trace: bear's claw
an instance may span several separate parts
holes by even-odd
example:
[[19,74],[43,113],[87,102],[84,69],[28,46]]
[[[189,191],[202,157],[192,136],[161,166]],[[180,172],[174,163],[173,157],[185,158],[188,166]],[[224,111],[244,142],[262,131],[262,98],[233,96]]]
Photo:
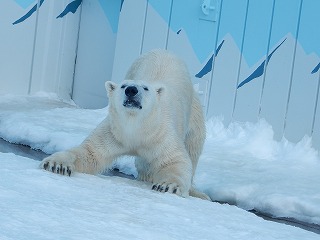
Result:
[[43,167],[46,171],[49,165],[49,162],[45,162],[47,163],[43,164]]
[[181,192],[180,188],[177,184],[173,183],[164,183],[160,184],[155,184],[152,186],[152,190],[153,190],[161,192],[167,192],[179,195],[181,196],[182,195]]
[[54,173],[60,174],[63,175],[68,175],[70,178],[72,171],[70,166],[64,166],[61,164],[57,164],[56,162],[50,163],[49,161],[44,163],[43,163],[41,167],[45,170],[50,171]]

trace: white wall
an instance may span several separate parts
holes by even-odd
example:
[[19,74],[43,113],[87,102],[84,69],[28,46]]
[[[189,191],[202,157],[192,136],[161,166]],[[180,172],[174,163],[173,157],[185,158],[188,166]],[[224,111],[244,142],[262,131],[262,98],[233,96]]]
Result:
[[[40,91],[44,91],[57,93],[61,97],[67,99],[71,97],[74,66],[74,61],[76,54],[76,47],[80,17],[79,12],[67,14],[64,18],[56,18],[72,0],[65,0],[55,1],[49,0],[43,1],[40,7],[40,1],[18,1],[4,0],[0,2],[0,14],[2,19],[0,25],[1,44],[0,45],[0,94],[12,93],[13,94],[30,94]],[[19,18],[23,21],[13,24]],[[33,7],[37,11],[32,11]]]
[[[280,139],[284,136],[291,141],[298,141],[306,135],[313,137],[313,144],[320,149],[320,105],[319,101],[320,71],[317,67],[320,63],[320,32],[313,27],[320,21],[320,1],[308,0],[266,0],[260,1],[238,0],[187,0],[183,1],[165,0],[107,0],[34,0],[1,0],[0,5],[0,33],[1,37],[0,50],[0,94],[31,94],[38,91],[56,92],[62,98],[72,98],[79,106],[87,108],[100,108],[108,105],[104,85],[105,80],[121,81],[133,60],[141,54],[153,48],[169,49],[187,62],[194,85],[197,89],[208,118],[214,116],[223,116],[226,126],[232,121],[248,121],[255,122],[262,118],[266,119],[273,127],[276,139]],[[74,6],[82,2],[74,13],[70,12],[61,18],[57,18],[70,4]],[[201,6],[205,2],[214,8],[207,13],[203,13]],[[37,3],[42,6],[32,14],[27,14]],[[16,24],[12,23],[24,16],[29,16]]]
[[32,71],[31,88],[30,94],[40,91],[44,91],[57,93],[61,97],[66,99],[71,98],[73,76],[79,27],[80,13],[79,8],[77,12],[68,14],[62,18],[56,18],[72,0],[50,1],[46,0],[39,10],[39,14],[37,27],[36,38],[34,53],[34,59]]
[[[106,2],[95,0],[84,0],[82,4],[81,22],[80,27],[79,41],[75,74],[73,92],[73,100],[80,106],[86,108],[101,108],[107,106],[107,97],[104,85],[107,80],[111,80],[115,50],[116,39],[117,35],[117,23],[120,12],[121,2],[120,0],[111,0]],[[111,11],[113,15],[111,17],[114,19],[109,20],[107,14],[112,14],[104,11]]]
[[0,3],[0,14],[1,18],[0,25],[0,34],[1,38],[0,51],[0,94],[12,93],[15,94],[21,94],[28,93],[30,78],[32,54],[33,54],[33,45],[35,33],[36,18],[36,14],[33,14],[28,20],[16,25],[11,24],[14,22],[26,13],[26,10],[21,7],[11,0],[2,0]]
[[[320,21],[318,10],[320,6],[320,2],[309,0],[269,0],[259,1],[237,0],[209,1],[214,10],[210,11],[209,16],[202,13],[200,6],[204,1],[198,0],[174,1],[140,0],[138,1],[124,1],[123,10],[120,15],[120,19],[112,79],[116,81],[122,80],[126,71],[133,60],[142,53],[153,48],[163,48],[171,50],[185,60],[188,66],[195,85],[200,89],[202,102],[208,118],[212,116],[223,116],[226,125],[233,121],[246,121],[255,122],[262,118],[266,119],[273,127],[275,132],[275,138],[279,140],[284,136],[291,141],[297,142],[306,135],[313,137],[313,143],[316,147],[320,148],[319,121],[319,102],[320,70],[316,68],[320,61],[320,32],[311,30],[315,23]],[[200,74],[201,78],[193,77],[203,70],[207,74]]]

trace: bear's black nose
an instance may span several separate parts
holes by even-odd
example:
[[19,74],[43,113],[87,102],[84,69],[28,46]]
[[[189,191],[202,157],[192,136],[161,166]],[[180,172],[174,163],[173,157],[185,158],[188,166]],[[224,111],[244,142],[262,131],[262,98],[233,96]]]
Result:
[[138,93],[138,91],[137,87],[133,86],[128,86],[125,91],[125,95],[129,97],[133,97],[134,96]]

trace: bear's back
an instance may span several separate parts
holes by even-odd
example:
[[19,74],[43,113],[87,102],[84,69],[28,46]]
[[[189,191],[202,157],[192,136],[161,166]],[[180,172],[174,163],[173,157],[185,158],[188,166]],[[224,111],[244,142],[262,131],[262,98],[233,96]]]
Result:
[[176,56],[165,50],[156,49],[140,56],[132,65],[128,71],[126,75],[126,79],[135,80],[141,80],[149,82],[157,82],[165,84],[166,86],[170,86],[171,84],[182,85],[187,85],[192,87],[192,83],[186,66],[183,61],[176,57]]

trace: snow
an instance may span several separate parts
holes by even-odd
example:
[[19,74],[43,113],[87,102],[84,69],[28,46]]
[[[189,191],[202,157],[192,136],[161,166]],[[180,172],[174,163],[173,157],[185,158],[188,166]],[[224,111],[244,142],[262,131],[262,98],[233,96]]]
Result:
[[101,122],[106,115],[107,109],[97,110],[88,110],[77,108],[74,104],[61,101],[54,95],[49,95],[45,93],[41,93],[31,97],[25,96],[16,97],[11,95],[6,95],[0,98],[0,118],[1,122],[0,129],[0,136],[10,142],[25,144],[35,149],[39,149],[49,154],[66,149],[76,145],[80,144],[83,140],[98,123]]
[[163,194],[149,190],[152,185],[118,177],[95,176],[83,174],[76,174],[72,177],[67,177],[54,174],[38,169],[38,161],[7,153],[1,155],[0,207],[3,211],[0,216],[0,239],[217,239],[221,240],[226,239],[318,239],[318,235],[294,227],[266,221],[252,214],[233,206],[219,204],[193,198],[184,199],[172,194]]
[[[39,162],[34,160],[9,153],[0,153],[0,210],[0,239],[220,239],[319,239],[319,235],[294,227],[264,220],[244,210],[254,209],[278,217],[289,217],[303,222],[320,224],[320,161],[318,152],[312,148],[310,139],[306,137],[297,144],[291,143],[284,139],[279,142],[273,140],[273,132],[271,126],[264,120],[254,123],[233,123],[225,127],[221,118],[212,118],[207,123],[207,138],[195,177],[195,182],[198,188],[206,192],[213,200],[237,205],[238,207],[206,201],[190,197],[185,199],[174,195],[150,191],[151,185],[130,179],[100,175],[96,176],[77,173],[71,177],[60,176],[38,169]],[[72,102],[63,102],[53,95],[39,94],[34,96],[14,96],[6,95],[0,97],[0,136],[10,142],[26,144],[49,153],[63,150],[79,144],[106,115],[109,109],[91,110],[77,108]],[[122,172],[136,176],[136,169],[131,158],[123,158],[115,164]]]
[[214,199],[223,202],[235,204],[247,210],[253,209],[279,217],[290,217],[306,222],[320,224],[320,180],[319,176],[320,164],[318,152],[311,147],[311,139],[306,137],[301,142],[294,144],[289,142],[284,139],[280,142],[274,142],[272,128],[263,119],[256,124],[248,123],[244,124],[232,123],[228,128],[224,128],[219,120],[215,119],[207,123],[209,135],[199,165],[196,183]]

